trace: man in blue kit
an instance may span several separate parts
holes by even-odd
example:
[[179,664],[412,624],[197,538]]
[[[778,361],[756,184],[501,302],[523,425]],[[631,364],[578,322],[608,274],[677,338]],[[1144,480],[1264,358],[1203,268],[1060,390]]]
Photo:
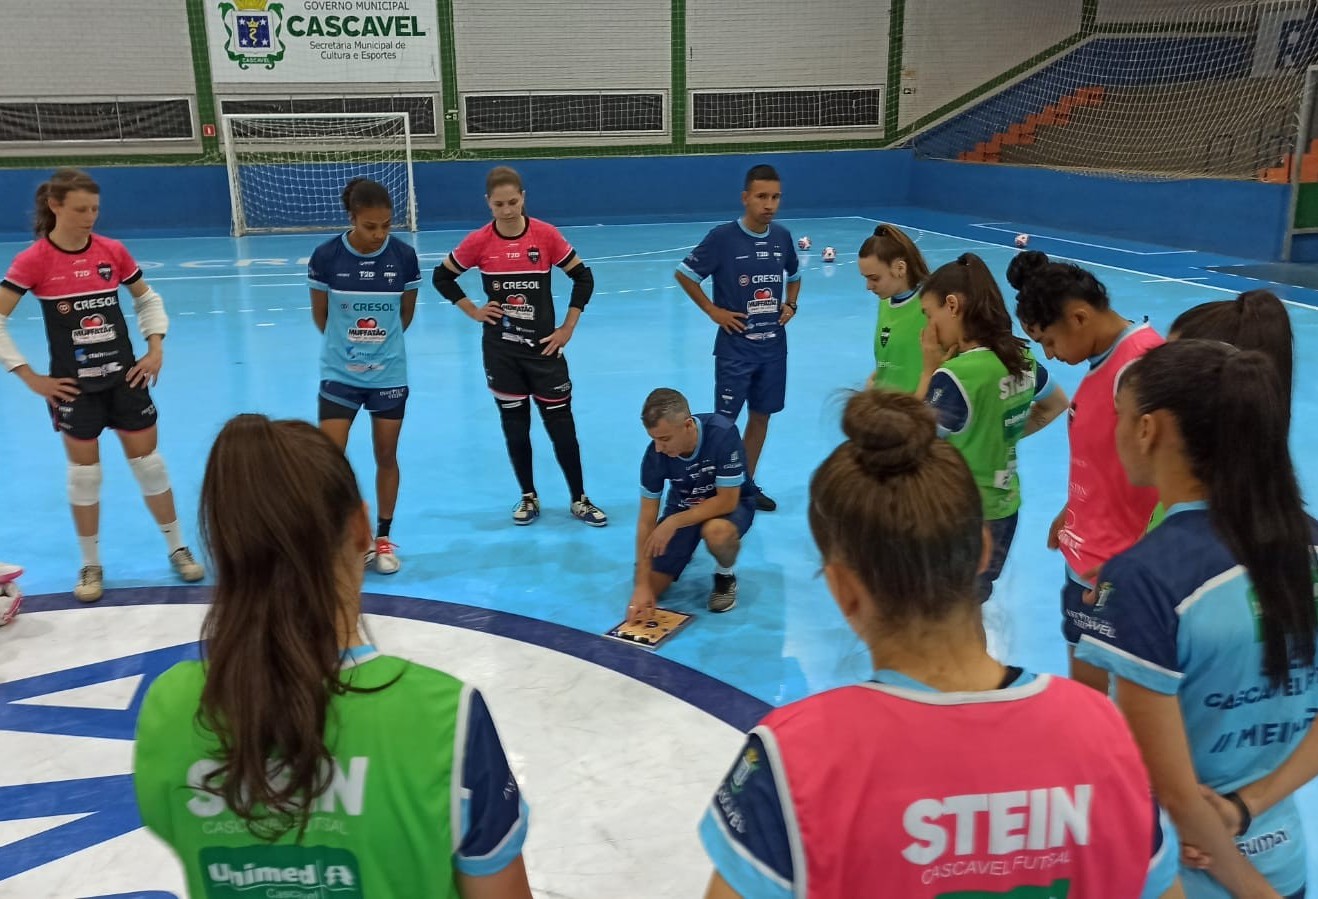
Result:
[[[745,214],[738,220],[713,228],[677,268],[676,281],[698,307],[720,327],[714,344],[716,413],[735,423],[744,405],[749,407],[745,438],[747,476],[753,477],[767,434],[770,416],[784,408],[787,352],[785,326],[796,314],[800,285],[799,263],[790,231],[773,222],[781,199],[781,183],[778,173],[768,165],[756,165],[747,172],[742,198]],[[777,503],[757,489],[754,502],[760,511],[774,511]],[[713,301],[705,295],[700,282],[713,277]]]
[[[641,420],[652,440],[641,462],[642,496],[637,528],[635,587],[627,613],[629,623],[649,621],[659,596],[680,576],[702,539],[717,564],[707,608],[714,612],[726,612],[736,605],[737,583],[733,568],[741,546],[741,538],[750,528],[755,512],[756,487],[747,471],[745,449],[736,426],[721,414],[692,414],[685,396],[675,390],[659,387],[646,398]],[[666,481],[669,486],[662,517],[659,510]]]

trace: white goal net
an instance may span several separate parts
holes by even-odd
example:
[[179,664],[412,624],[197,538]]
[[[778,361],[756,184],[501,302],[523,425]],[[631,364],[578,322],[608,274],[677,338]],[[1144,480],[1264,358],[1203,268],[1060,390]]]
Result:
[[387,187],[394,204],[394,226],[416,231],[417,223],[409,114],[393,113],[225,115],[222,120],[223,141],[231,195],[234,234],[330,230],[346,226],[347,215],[340,199],[344,187],[352,178],[367,177]]

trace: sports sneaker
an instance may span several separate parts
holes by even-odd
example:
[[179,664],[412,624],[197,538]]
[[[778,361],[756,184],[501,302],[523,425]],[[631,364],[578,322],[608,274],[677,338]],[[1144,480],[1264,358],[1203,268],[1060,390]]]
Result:
[[377,572],[384,575],[396,573],[401,568],[401,561],[395,552],[396,546],[388,537],[376,537],[375,548],[372,553],[367,553],[368,557],[373,556],[374,567]]
[[737,598],[737,581],[735,573],[727,575],[715,573],[713,577],[714,585],[708,601],[708,611],[719,613],[728,611],[735,607]]
[[777,510],[777,503],[760,489],[756,494],[755,499],[755,503],[757,511],[764,512],[772,512]]
[[88,565],[80,569],[78,581],[73,590],[74,598],[81,602],[90,603],[99,600],[103,595],[103,567],[99,565]]
[[193,582],[201,580],[205,575],[204,567],[196,561],[188,547],[181,547],[170,554],[169,559],[171,565],[182,580],[186,582]]
[[22,602],[23,594],[18,584],[11,579],[0,584],[0,628],[12,622],[19,612]]
[[528,525],[535,521],[540,515],[540,504],[538,498],[533,494],[524,494],[512,514],[513,523],[520,526]]
[[571,504],[571,514],[577,519],[593,527],[602,527],[608,524],[607,515],[590,501],[588,497],[584,495]]

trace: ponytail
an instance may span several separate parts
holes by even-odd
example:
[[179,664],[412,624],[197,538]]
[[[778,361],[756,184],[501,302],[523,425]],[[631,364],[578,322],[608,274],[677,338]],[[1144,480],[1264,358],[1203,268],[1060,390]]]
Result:
[[78,169],[64,168],[56,171],[51,178],[38,186],[35,196],[34,223],[33,228],[36,238],[47,237],[56,226],[56,217],[50,206],[51,199],[57,204],[62,204],[68,193],[79,190],[98,195],[100,191],[99,185],[86,173]]
[[930,277],[930,270],[922,254],[911,238],[894,225],[880,224],[862,244],[858,254],[859,258],[874,258],[889,265],[902,259],[907,265],[907,288],[916,289]]
[[1293,333],[1289,317],[1281,300],[1272,292],[1260,289],[1242,293],[1235,299],[1203,303],[1184,312],[1174,321],[1169,332],[1179,338],[1218,340],[1244,350],[1257,350],[1268,356],[1276,367],[1283,398],[1283,409],[1289,422],[1292,404],[1293,360]]
[[935,271],[924,284],[922,294],[936,299],[940,306],[945,304],[947,296],[955,294],[962,298],[963,330],[966,338],[992,350],[1013,377],[1018,377],[1026,372],[1026,342],[1012,333],[1012,322],[1001,293],[991,272],[978,255],[966,253]]
[[1083,301],[1099,311],[1110,309],[1110,302],[1105,286],[1089,271],[1074,264],[1050,261],[1047,255],[1038,251],[1026,251],[1015,256],[1007,267],[1007,281],[1017,292],[1016,315],[1025,328],[1046,329],[1061,319],[1067,302],[1071,300]]
[[1264,672],[1272,685],[1280,688],[1289,678],[1292,661],[1312,668],[1315,658],[1315,631],[1318,627],[1314,579],[1318,569],[1310,521],[1305,513],[1288,446],[1287,416],[1275,364],[1259,351],[1241,351],[1219,341],[1179,340],[1153,349],[1129,368],[1122,386],[1134,390],[1140,415],[1163,409],[1171,413],[1179,427],[1192,473],[1208,487],[1210,521],[1236,560],[1246,568],[1258,607],[1264,652]]
[[364,177],[358,177],[349,181],[341,194],[341,200],[346,211],[352,214],[364,209],[393,209],[393,203],[388,190],[380,183]]

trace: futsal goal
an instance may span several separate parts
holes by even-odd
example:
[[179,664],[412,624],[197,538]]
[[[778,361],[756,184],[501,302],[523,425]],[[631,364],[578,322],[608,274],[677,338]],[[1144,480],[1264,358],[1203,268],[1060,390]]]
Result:
[[345,227],[348,218],[341,201],[342,188],[354,177],[368,177],[386,186],[393,201],[395,227],[417,230],[417,219],[409,114],[404,112],[326,114],[230,114],[222,117],[222,135],[230,192],[234,235],[329,230]]

